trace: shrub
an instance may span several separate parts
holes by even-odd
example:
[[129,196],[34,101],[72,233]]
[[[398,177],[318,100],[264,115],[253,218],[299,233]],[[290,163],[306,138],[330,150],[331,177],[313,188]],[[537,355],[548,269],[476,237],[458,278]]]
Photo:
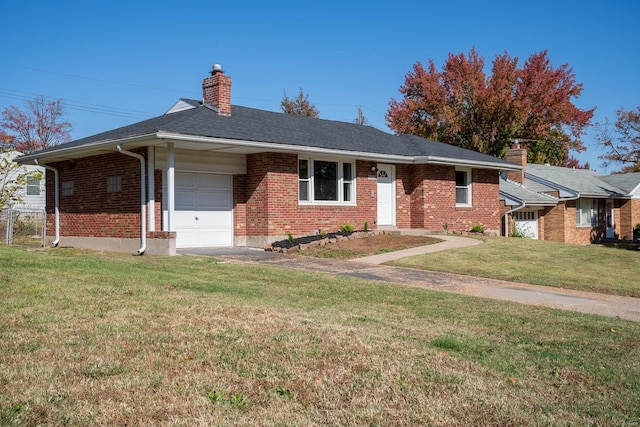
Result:
[[363,229],[365,232],[369,230],[369,224],[367,220],[366,222],[365,220]]
[[352,233],[354,230],[354,226],[350,224],[347,224],[340,226],[340,231],[343,233]]
[[471,228],[470,232],[479,233],[484,233],[484,229],[482,225],[476,225]]

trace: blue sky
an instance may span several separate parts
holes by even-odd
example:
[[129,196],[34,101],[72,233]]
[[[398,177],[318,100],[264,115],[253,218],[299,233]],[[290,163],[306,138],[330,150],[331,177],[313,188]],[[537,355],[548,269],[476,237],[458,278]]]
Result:
[[[289,1],[188,1],[179,2],[147,1],[46,1],[4,0],[0,5],[4,46],[0,62],[0,109],[40,95],[63,99],[74,128],[72,135],[77,139],[164,113],[180,97],[201,98],[201,81],[216,62],[233,78],[232,104],[279,112],[283,93],[294,97],[301,87],[320,111],[321,118],[351,122],[356,117],[358,104],[371,125],[388,132],[384,117],[390,98],[400,98],[398,90],[414,63],[433,59],[439,68],[449,53],[468,53],[474,46],[489,65],[494,56],[505,51],[523,61],[533,53],[546,49],[555,67],[567,62],[584,88],[582,96],[573,102],[582,109],[597,107],[594,121],[614,120],[617,108],[635,109],[640,103],[639,2],[633,1],[470,1],[433,2],[428,0],[295,2]],[[601,166],[592,131],[584,138],[588,150],[577,158],[601,172],[611,172]]]

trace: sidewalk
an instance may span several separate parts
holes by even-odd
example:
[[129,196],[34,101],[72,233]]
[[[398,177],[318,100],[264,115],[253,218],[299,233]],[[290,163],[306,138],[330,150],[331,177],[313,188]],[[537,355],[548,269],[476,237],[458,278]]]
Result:
[[412,256],[459,248],[478,245],[483,243],[481,240],[458,236],[444,235],[438,235],[433,237],[443,240],[441,242],[429,245],[416,247],[412,248],[365,257],[353,259],[350,261],[369,264],[382,264],[386,262]]

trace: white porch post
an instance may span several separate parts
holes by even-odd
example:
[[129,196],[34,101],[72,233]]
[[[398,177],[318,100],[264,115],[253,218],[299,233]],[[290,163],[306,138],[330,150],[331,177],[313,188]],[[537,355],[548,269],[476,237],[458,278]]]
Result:
[[175,180],[174,157],[174,143],[167,143],[168,152],[167,155],[167,208],[168,214],[167,227],[167,231],[174,231],[175,221],[174,223],[175,200]]
[[155,163],[155,149],[152,145],[147,148],[148,171],[147,175],[148,179],[148,229],[150,231],[156,231],[155,224],[155,181],[154,177]]

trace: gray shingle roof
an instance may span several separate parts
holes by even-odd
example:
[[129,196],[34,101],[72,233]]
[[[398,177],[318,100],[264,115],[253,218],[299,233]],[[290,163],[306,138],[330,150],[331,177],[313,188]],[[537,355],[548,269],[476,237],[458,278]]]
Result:
[[583,197],[588,196],[604,197],[613,196],[619,196],[623,195],[623,191],[603,180],[604,176],[593,171],[581,169],[574,169],[562,167],[536,164],[527,164],[525,171],[525,177],[532,179],[541,179],[549,183],[558,185],[578,194]]
[[468,162],[490,163],[498,167],[513,168],[513,164],[497,158],[450,145],[437,142],[414,136],[399,136],[386,133],[372,127],[343,122],[312,118],[308,118],[238,106],[232,106],[232,116],[220,116],[214,109],[195,100],[182,99],[180,101],[194,107],[169,113],[143,121],[57,146],[38,153],[40,155],[62,149],[74,149],[100,142],[153,134],[160,131],[202,137],[223,138],[228,140],[251,141],[295,146],[385,155],[407,156],[415,158],[428,156]]
[[502,179],[500,181],[500,191],[502,198],[509,197],[527,205],[544,206],[553,206],[557,204],[557,199],[553,197],[544,194],[531,191],[516,183]]
[[623,191],[627,195],[631,195],[631,193],[638,190],[640,186],[640,172],[635,173],[617,174],[602,177],[601,179],[607,183],[616,187]]

